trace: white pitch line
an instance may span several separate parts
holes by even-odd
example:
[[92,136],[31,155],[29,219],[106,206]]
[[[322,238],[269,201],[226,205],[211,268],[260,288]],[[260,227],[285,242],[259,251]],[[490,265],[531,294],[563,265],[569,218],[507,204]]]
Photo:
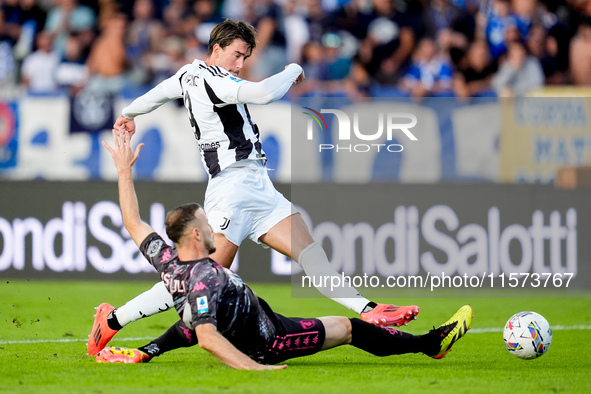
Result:
[[[26,344],[49,343],[65,343],[86,342],[88,338],[64,338],[62,339],[36,339],[14,340],[0,340],[0,345],[15,344]],[[569,326],[561,325],[556,325],[551,327],[553,331],[572,330],[591,330],[591,325],[573,325]],[[469,330],[469,333],[473,334],[492,333],[499,333],[503,332],[503,327],[496,327],[480,328],[476,327]],[[151,340],[155,338],[151,337],[133,337],[121,338],[117,337],[115,341],[120,342],[146,340]]]
[[[61,339],[35,339],[13,340],[0,340],[0,345],[7,344],[26,344],[49,343],[66,343],[83,342],[87,342],[89,338],[65,338]],[[147,340],[151,340],[155,337],[129,337],[127,338],[117,338],[117,341],[124,341]]]
[[[553,331],[564,330],[591,330],[591,325],[574,325],[570,326],[558,325],[552,325],[551,327]],[[503,332],[503,327],[498,327],[480,328],[471,328],[468,332],[475,334],[488,333]]]

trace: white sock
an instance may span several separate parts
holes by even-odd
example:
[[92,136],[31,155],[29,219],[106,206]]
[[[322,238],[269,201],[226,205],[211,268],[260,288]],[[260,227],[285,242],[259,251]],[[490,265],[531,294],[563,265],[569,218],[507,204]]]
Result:
[[173,298],[167,290],[163,282],[159,282],[150,289],[137,296],[122,306],[116,309],[115,315],[119,323],[122,327],[133,321],[137,321],[141,318],[153,315],[170,309],[174,304]]
[[[335,301],[357,313],[361,313],[364,308],[370,301],[364,297],[353,287],[348,283],[342,284],[341,277],[331,265],[323,249],[317,242],[313,242],[300,253],[298,264],[302,267],[307,276],[321,278],[330,277],[338,277],[338,282],[334,279],[336,284],[341,282],[341,286],[331,290],[330,285],[326,287],[317,287],[318,290],[325,296]],[[327,284],[331,284],[331,280],[327,280]],[[313,279],[311,283],[315,283]]]

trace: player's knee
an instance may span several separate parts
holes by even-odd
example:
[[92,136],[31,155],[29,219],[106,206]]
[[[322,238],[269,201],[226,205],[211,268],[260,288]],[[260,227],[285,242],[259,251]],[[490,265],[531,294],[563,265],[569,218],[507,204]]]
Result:
[[351,333],[352,327],[349,319],[341,316],[332,316],[328,317],[318,318],[322,321],[326,335],[323,349],[327,349],[333,347],[351,343],[352,334]]
[[344,334],[346,342],[344,343],[349,344],[350,344],[352,339],[352,325],[350,319],[345,317],[342,317],[342,322],[341,322],[344,328]]
[[338,325],[339,336],[342,344],[350,344],[352,339],[352,327],[350,319],[345,317],[340,316],[336,318],[335,324]]

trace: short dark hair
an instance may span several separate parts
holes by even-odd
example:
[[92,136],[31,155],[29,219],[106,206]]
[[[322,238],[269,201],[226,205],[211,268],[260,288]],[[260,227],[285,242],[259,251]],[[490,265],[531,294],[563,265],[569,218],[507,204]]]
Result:
[[248,23],[242,21],[238,21],[228,18],[214,27],[210,35],[208,46],[208,56],[212,55],[214,44],[219,44],[222,49],[223,49],[229,45],[236,39],[240,39],[247,43],[252,52],[256,46],[256,31],[254,27]]
[[190,223],[196,221],[195,214],[196,211],[202,207],[196,203],[186,203],[188,204],[181,205],[168,212],[166,216],[165,227],[166,233],[170,240],[177,244]]

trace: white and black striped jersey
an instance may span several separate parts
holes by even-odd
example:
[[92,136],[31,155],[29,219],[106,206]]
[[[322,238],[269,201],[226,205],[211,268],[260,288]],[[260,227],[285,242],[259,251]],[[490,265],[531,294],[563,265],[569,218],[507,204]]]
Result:
[[261,147],[258,128],[251,118],[246,105],[238,103],[238,88],[247,81],[233,76],[222,68],[214,66],[207,67],[204,61],[196,60],[192,63],[184,66],[172,77],[161,83],[168,97],[182,97],[187,109],[191,125],[200,150],[202,161],[211,178],[228,166],[240,160],[249,159],[264,159],[265,155]]
[[202,60],[197,60],[184,66],[173,76],[161,83],[149,92],[137,99],[122,111],[123,116],[130,119],[138,115],[150,112],[166,102],[178,98],[182,98],[187,109],[191,125],[201,153],[201,160],[211,178],[227,167],[240,160],[264,160],[266,156],[262,149],[257,126],[249,114],[246,103],[264,104],[278,99],[284,95],[301,72],[301,67],[294,64],[287,67],[284,71],[258,83],[250,82],[234,76],[224,69],[214,65],[208,66]]
[[170,100],[182,98],[189,114],[189,118],[201,155],[201,160],[211,178],[230,165],[240,160],[264,160],[266,157],[261,146],[258,127],[249,115],[246,103],[265,104],[282,98],[301,72],[302,68],[296,64],[291,64],[283,71],[260,82],[250,82],[236,77],[220,67],[214,65],[208,66],[202,60],[197,60],[184,66],[174,75],[161,83],[123,109],[122,114],[126,119],[132,119],[136,116],[150,112]]

